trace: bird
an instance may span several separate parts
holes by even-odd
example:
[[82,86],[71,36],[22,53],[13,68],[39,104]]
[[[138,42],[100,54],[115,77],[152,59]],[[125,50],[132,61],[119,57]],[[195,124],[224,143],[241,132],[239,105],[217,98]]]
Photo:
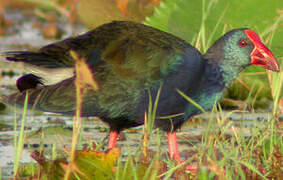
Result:
[[[117,135],[125,129],[139,126],[144,124],[144,116],[148,109],[150,99],[158,101],[154,126],[166,132],[168,137],[169,158],[182,163],[178,148],[176,132],[183,124],[194,116],[203,112],[195,103],[201,106],[203,110],[208,111],[222,98],[224,90],[229,87],[243,69],[251,65],[259,66],[265,69],[276,72],[280,71],[277,59],[261,40],[258,34],[249,28],[234,29],[228,32],[221,37],[203,54],[187,42],[176,36],[141,23],[126,21],[111,21],[83,34],[65,39],[45,46],[36,51],[9,51],[2,54],[7,61],[20,62],[25,64],[30,73],[20,78],[17,82],[20,91],[6,97],[6,103],[23,106],[26,93],[29,93],[29,106],[41,111],[51,112],[71,115],[75,114],[75,63],[69,52],[74,51],[84,59],[100,88],[96,91],[89,90],[84,96],[82,102],[81,116],[96,116],[109,125],[110,129],[108,144],[109,149],[116,147]],[[190,98],[193,102],[186,100],[182,94]]]

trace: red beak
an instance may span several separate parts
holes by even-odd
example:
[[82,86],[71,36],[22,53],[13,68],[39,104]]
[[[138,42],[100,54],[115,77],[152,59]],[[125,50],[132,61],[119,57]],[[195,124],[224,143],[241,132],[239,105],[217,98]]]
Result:
[[279,72],[280,71],[277,59],[275,57],[271,51],[264,45],[257,34],[251,30],[245,30],[245,32],[247,36],[251,41],[254,45],[254,48],[251,54],[251,64],[254,65],[263,67],[263,68],[277,72]]

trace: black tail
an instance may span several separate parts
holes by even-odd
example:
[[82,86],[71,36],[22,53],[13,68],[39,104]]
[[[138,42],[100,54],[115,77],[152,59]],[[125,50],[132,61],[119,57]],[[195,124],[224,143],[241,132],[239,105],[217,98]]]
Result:
[[67,65],[61,64],[60,65],[60,61],[55,60],[58,58],[45,54],[44,52],[39,52],[21,51],[11,51],[9,52],[5,52],[1,54],[5,57],[6,57],[6,60],[11,61],[17,62],[21,62],[37,66],[48,68],[53,68],[64,67]]

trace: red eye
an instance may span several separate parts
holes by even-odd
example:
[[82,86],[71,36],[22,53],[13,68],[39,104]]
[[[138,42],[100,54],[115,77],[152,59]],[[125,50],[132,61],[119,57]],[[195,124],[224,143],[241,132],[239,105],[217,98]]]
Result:
[[240,39],[239,44],[240,47],[244,47],[248,45],[246,41],[245,40],[241,40]]

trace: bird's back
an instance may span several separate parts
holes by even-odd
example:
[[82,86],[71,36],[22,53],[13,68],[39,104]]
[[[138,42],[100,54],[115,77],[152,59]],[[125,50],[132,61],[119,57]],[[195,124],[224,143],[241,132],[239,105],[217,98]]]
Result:
[[[100,116],[110,118],[128,117],[137,118],[138,114],[143,114],[147,107],[149,90],[155,96],[158,88],[163,85],[160,100],[160,107],[165,107],[159,109],[160,114],[173,113],[178,113],[183,110],[179,105],[185,103],[181,96],[176,93],[176,89],[187,91],[194,88],[203,66],[200,53],[194,47],[177,37],[142,24],[137,23],[116,21],[108,24],[103,25],[87,33],[48,45],[42,48],[37,52],[26,52],[24,51],[7,53],[7,60],[14,61],[21,61],[33,67],[37,67],[44,70],[68,68],[70,69],[74,67],[74,61],[69,54],[70,49],[76,51],[80,57],[84,58],[92,71],[96,81],[100,87],[99,91],[90,91],[85,94],[83,101],[82,115],[87,116]],[[30,105],[36,104],[35,108],[44,111],[72,114],[75,109],[75,94],[74,79],[73,75],[57,83],[28,90],[30,97]],[[14,94],[10,96],[9,100],[18,99],[13,101],[17,104],[22,104],[26,92]],[[51,74],[47,77],[41,77],[44,79],[52,78],[55,74]]]

